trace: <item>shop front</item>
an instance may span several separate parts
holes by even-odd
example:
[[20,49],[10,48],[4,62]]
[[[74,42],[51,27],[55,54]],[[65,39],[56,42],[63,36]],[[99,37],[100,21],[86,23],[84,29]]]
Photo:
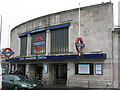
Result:
[[[87,78],[87,82],[95,78],[102,77],[105,67],[104,60],[106,60],[106,54],[82,54],[82,56],[74,55],[67,55],[49,56],[30,57],[18,58],[12,58],[8,60],[11,61],[11,65],[13,60],[14,62],[15,60],[16,64],[13,64],[15,66],[11,67],[14,68],[15,71],[16,69],[15,70],[16,65],[17,65],[17,70],[22,70],[23,74],[23,75],[27,75],[31,81],[37,82],[37,80],[42,79],[46,80],[48,85],[61,85],[72,86],[77,85],[77,82],[79,82],[79,85],[81,80],[82,85]],[[24,62],[24,64],[18,64],[17,63],[20,59],[21,62]],[[88,86],[88,83],[87,83],[82,86],[86,85],[85,86],[85,87]],[[96,79],[95,80],[96,82]]]

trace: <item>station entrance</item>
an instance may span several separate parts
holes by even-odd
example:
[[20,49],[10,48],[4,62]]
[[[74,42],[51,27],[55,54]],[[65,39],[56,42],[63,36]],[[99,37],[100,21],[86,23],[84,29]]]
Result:
[[55,84],[61,84],[66,85],[67,75],[67,64],[65,63],[61,63],[59,64],[54,64],[55,74]]

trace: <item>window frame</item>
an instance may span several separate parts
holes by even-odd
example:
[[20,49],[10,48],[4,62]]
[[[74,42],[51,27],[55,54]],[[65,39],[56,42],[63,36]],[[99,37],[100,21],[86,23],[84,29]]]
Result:
[[[75,66],[75,74],[80,75],[94,75],[94,63],[76,63]],[[89,66],[89,74],[85,73],[79,73],[79,65],[83,65],[81,64],[86,65],[88,64]]]
[[[50,38],[51,38],[50,43],[51,41],[50,46],[50,53],[53,54],[64,53],[68,53],[69,51],[69,27],[62,27],[64,28],[59,28],[50,30],[51,33]],[[62,38],[65,37],[64,39]]]
[[[31,55],[37,55],[46,54],[46,43],[45,44],[41,50],[36,50],[34,46],[33,45],[34,42],[36,38],[40,36],[41,37],[42,37],[45,42],[46,42],[46,31],[42,31],[42,32],[31,34]],[[44,50],[43,51],[43,49],[44,49]],[[34,53],[34,51],[35,51],[35,52]]]
[[[27,50],[28,44],[27,46],[28,42],[28,36],[24,36],[20,38],[20,56],[26,56],[27,54]],[[22,42],[22,38],[24,38],[26,42],[25,41],[26,46],[23,47],[25,47],[25,51],[22,50],[24,50],[22,46],[23,45]],[[23,52],[24,52],[24,53],[23,54]]]

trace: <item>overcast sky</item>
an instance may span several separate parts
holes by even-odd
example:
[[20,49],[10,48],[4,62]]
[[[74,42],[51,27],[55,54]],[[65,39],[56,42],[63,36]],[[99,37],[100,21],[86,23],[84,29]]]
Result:
[[[109,2],[110,0],[0,0],[0,14],[2,17],[2,48],[4,48],[9,47],[8,43],[9,43],[8,37],[9,33],[10,30],[16,26],[22,23],[31,19],[39,17],[45,15],[57,12],[71,9],[76,8],[80,7],[79,6],[79,2],[81,5],[81,7],[90,6],[90,5],[99,4],[103,2]],[[117,20],[118,18],[117,19],[118,12],[117,14],[118,10],[118,1],[120,1],[120,0],[111,0],[114,4],[114,21],[116,26],[118,24]]]

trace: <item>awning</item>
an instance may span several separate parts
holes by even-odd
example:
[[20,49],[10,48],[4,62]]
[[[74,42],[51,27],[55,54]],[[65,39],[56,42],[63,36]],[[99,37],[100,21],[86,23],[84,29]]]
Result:
[[62,55],[48,56],[38,56],[26,57],[12,58],[5,60],[8,61],[17,61],[30,60],[50,60],[55,59],[53,60],[57,59],[55,60],[64,59],[81,59],[79,60],[84,59],[106,59],[106,54],[83,54],[83,55],[79,57],[78,55]]
[[84,59],[106,59],[106,54],[83,54],[82,57]]

